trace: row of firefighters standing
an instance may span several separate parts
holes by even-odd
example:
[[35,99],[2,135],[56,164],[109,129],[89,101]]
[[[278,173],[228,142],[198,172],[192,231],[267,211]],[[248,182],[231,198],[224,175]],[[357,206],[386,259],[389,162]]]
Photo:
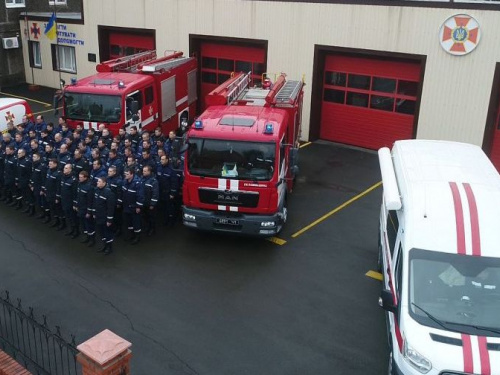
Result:
[[122,179],[116,167],[112,165],[108,168],[107,175],[94,178],[85,170],[75,174],[76,169],[72,163],[65,164],[61,171],[57,158],[44,160],[39,153],[34,153],[30,159],[24,148],[19,148],[16,155],[15,145],[7,145],[5,149],[4,170],[4,195],[2,199],[8,204],[21,209],[24,201],[28,204],[24,212],[34,217],[36,206],[42,210],[38,217],[45,223],[50,223],[59,230],[69,227],[66,235],[76,238],[80,236],[82,230],[86,237],[81,241],[91,247],[95,245],[96,229],[104,244],[98,251],[109,255],[113,250],[114,236],[120,234],[124,219],[129,233],[126,239],[136,244],[140,241],[143,220],[145,231],[150,235],[155,233],[156,212],[158,208],[162,212],[165,224],[172,226],[175,220],[182,171],[171,169],[168,157],[163,156],[155,171],[151,165],[145,165],[140,172],[133,168],[125,168]]

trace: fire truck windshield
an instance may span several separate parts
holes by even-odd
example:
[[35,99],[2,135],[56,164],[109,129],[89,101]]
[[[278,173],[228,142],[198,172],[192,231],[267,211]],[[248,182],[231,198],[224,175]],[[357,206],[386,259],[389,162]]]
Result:
[[64,96],[64,113],[68,119],[96,122],[100,122],[115,123],[120,121],[121,117],[121,96],[113,95],[101,95],[82,93],[78,93],[66,92]]
[[213,177],[246,180],[256,180],[269,181],[273,176],[275,167],[276,143],[249,142],[241,141],[190,138],[188,152],[188,169],[191,174],[199,176]]

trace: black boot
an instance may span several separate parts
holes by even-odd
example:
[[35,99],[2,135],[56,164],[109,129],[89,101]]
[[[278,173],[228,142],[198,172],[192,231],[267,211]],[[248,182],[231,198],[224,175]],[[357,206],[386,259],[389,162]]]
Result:
[[147,235],[149,236],[153,236],[154,235],[156,231],[155,232],[155,228],[153,225],[148,231]]
[[128,235],[125,239],[125,241],[133,241],[135,239],[135,235],[134,231],[129,229],[128,231]]
[[87,245],[89,247],[93,247],[95,244],[95,235],[91,235]]
[[61,231],[65,229],[66,227],[66,219],[64,218],[63,217],[60,221],[60,225],[58,226],[57,231]]
[[23,211],[21,212],[24,213],[30,213],[31,211],[31,205],[27,205]]
[[70,226],[68,230],[67,232],[66,230],[65,236],[72,236],[75,230],[75,227],[74,226]]
[[103,246],[99,249],[96,251],[99,253],[103,252],[105,253],[107,251],[108,247],[109,244],[106,242],[104,242]]
[[73,234],[71,236],[72,239],[74,239],[78,237],[79,237],[80,233],[78,225],[77,227],[76,225],[73,229]]
[[34,205],[30,205],[29,208],[30,208],[28,216],[31,217],[33,217],[34,216],[36,212],[35,211],[35,207]]
[[86,236],[83,240],[79,241],[84,244],[88,243],[90,241],[90,237],[87,233]]
[[44,218],[43,223],[49,223],[51,220],[51,216],[50,212],[45,211],[45,220]]
[[18,210],[21,210],[23,208],[23,204],[21,199],[18,199],[17,201],[16,208],[14,209]]
[[61,223],[60,218],[56,216],[55,219],[54,223],[51,224],[50,227],[54,228],[59,226]]
[[42,207],[42,209],[41,213],[37,216],[37,219],[45,219],[47,215],[46,216],[46,212]]
[[122,230],[123,229],[119,228],[115,231],[115,237],[117,237],[121,236],[122,232]]
[[108,255],[112,253],[113,251],[113,243],[111,242],[109,243],[108,244],[106,251],[105,250],[104,255]]
[[136,233],[135,232],[135,236],[132,241],[131,244],[134,245],[138,244],[140,241],[140,236],[141,236],[140,232]]

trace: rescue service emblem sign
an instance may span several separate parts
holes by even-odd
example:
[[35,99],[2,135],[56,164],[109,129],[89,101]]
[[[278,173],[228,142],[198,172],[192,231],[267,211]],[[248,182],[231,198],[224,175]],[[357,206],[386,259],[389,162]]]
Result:
[[478,22],[471,16],[464,14],[459,14],[452,16],[445,21],[441,27],[440,32],[440,42],[443,49],[447,52],[453,55],[464,55],[473,51],[479,42],[481,34]]

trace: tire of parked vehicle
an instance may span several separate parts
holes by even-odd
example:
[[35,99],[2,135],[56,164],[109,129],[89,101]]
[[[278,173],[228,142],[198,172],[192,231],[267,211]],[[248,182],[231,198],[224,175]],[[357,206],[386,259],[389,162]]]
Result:
[[282,216],[282,222],[279,228],[278,229],[277,233],[280,233],[282,230],[287,220],[288,213],[287,204],[287,196],[284,197],[282,208],[281,206],[280,212]]

